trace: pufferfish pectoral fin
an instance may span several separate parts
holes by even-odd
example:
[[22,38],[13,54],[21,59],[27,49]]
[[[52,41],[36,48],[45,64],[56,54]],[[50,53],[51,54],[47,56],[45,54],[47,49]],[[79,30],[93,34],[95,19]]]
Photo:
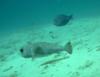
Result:
[[35,55],[36,54],[32,53],[32,62],[35,58]]

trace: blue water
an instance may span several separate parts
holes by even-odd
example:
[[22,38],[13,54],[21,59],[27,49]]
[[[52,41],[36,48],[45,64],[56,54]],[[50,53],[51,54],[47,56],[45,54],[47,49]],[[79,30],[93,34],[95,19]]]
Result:
[[5,32],[5,31],[9,31],[9,30],[11,31],[16,30],[20,28],[24,28],[28,26],[35,26],[47,24],[47,23],[52,24],[52,22],[55,16],[59,14],[73,14],[77,20],[78,17],[82,18],[83,17],[99,16],[100,12],[100,1],[98,0],[0,0],[0,31]]

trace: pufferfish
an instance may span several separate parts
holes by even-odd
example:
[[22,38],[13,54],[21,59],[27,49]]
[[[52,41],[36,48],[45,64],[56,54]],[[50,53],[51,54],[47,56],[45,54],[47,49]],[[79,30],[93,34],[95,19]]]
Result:
[[52,54],[62,52],[60,51],[65,51],[70,54],[72,54],[72,49],[73,51],[72,47],[72,43],[70,41],[66,43],[65,46],[62,46],[55,43],[43,42],[32,43],[28,43],[20,49],[20,50],[22,57],[26,58],[30,58],[35,59],[33,58],[40,57],[47,56]]

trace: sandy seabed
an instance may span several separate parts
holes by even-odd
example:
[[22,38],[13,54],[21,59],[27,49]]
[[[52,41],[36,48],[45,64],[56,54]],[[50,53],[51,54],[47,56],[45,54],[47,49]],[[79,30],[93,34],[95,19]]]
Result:
[[[100,18],[82,18],[84,19],[74,20],[65,26],[62,27],[58,27],[51,24],[47,24],[45,27],[41,28],[36,28],[24,29],[13,33],[8,36],[5,37],[0,39],[0,77],[100,77],[100,36]],[[30,59],[32,58],[27,59],[23,58],[20,53],[19,50],[20,48],[28,42],[32,42],[32,43],[36,42],[40,42],[43,41],[60,44],[60,45],[64,45],[69,41],[71,41],[73,46],[73,52],[71,55],[64,53],[59,54],[55,54],[45,57],[37,58],[34,60]],[[49,63],[47,64],[42,64],[46,62],[49,61]],[[52,62],[53,59],[56,62]],[[59,60],[58,62],[56,59],[60,59]],[[63,58],[61,59],[58,58]],[[65,57],[67,58],[64,58]]]

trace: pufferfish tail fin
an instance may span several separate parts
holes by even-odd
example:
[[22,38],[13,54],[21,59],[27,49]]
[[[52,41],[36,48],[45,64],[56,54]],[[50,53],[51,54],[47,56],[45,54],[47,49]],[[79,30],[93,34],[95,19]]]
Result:
[[65,51],[69,53],[70,54],[72,54],[73,50],[72,44],[70,40],[69,42],[66,43],[64,47]]

